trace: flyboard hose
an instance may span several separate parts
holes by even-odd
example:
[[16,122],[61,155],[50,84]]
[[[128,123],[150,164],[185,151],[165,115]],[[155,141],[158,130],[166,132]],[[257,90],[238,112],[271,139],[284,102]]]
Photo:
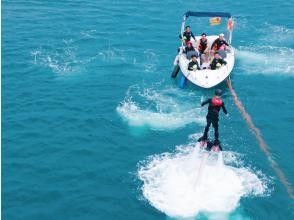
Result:
[[236,105],[246,122],[248,126],[251,130],[258,142],[259,146],[262,151],[266,156],[269,161],[270,164],[273,169],[281,182],[285,188],[290,198],[292,199],[294,198],[293,189],[291,185],[288,181],[285,175],[277,163],[272,157],[267,145],[266,144],[259,129],[255,126],[250,116],[246,111],[242,103],[239,99],[235,91],[232,86],[231,81],[230,79],[227,79],[226,82],[229,89]]
[[198,169],[195,176],[194,177],[193,184],[194,186],[198,186],[198,183],[199,185],[201,180],[203,169],[205,168],[203,168],[206,163],[206,161],[209,155],[207,152],[204,152],[204,156],[203,154],[202,159],[201,161]]

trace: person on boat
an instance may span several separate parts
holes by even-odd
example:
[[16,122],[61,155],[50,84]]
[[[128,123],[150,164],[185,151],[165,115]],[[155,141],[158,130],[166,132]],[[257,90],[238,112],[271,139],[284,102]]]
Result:
[[206,35],[207,37],[206,33],[202,33],[201,36],[201,37],[197,43],[197,47],[201,55],[202,54],[207,53],[208,51],[207,40]]
[[218,89],[215,92],[215,96],[212,98],[208,99],[205,101],[201,103],[201,106],[208,104],[208,112],[206,118],[207,123],[205,128],[204,133],[202,137],[198,139],[199,143],[201,141],[207,141],[208,139],[208,134],[211,123],[214,129],[214,145],[218,145],[220,144],[219,137],[218,125],[219,119],[219,112],[222,107],[223,112],[227,115],[227,111],[225,107],[225,105],[221,98],[222,92],[222,90]]
[[186,56],[189,61],[192,57],[192,55],[195,55],[197,58],[199,55],[199,53],[197,49],[195,49],[190,41],[189,41],[186,43],[187,45],[184,50],[183,52],[186,53]]
[[202,54],[201,57],[201,69],[210,69],[210,62],[209,55],[207,52],[206,54]]
[[192,59],[190,63],[188,65],[188,70],[192,71],[196,71],[196,69],[199,70],[200,70],[200,69],[197,59],[196,55],[192,55]]
[[195,37],[190,28],[190,26],[186,26],[185,31],[184,33],[183,31],[183,37],[181,34],[179,35],[180,39],[184,41],[184,43],[188,42],[192,39],[190,38],[193,38],[195,42]]
[[188,53],[190,51],[195,51],[195,49],[190,41],[188,41],[187,43],[186,41],[186,46],[184,50],[184,53]]
[[222,58],[219,53],[218,50],[216,53],[215,51],[214,58],[211,63],[210,66],[211,70],[215,70],[221,67],[222,66],[227,64],[227,62],[223,59]]
[[219,38],[218,38],[212,43],[211,50],[216,51],[220,50],[221,49],[225,50],[227,45],[228,47],[229,45],[224,38],[224,34],[222,32],[220,35],[219,33]]

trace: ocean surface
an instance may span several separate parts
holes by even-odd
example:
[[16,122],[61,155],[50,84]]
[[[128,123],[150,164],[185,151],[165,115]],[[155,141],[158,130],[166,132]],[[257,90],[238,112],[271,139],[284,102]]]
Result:
[[[200,101],[213,95],[214,89],[204,90],[188,83],[184,90],[178,87],[178,79],[174,80],[170,77],[175,56],[180,43],[178,36],[183,15],[187,10],[231,12],[235,20],[232,45],[236,48],[236,62],[231,78],[234,89],[266,142],[273,159],[284,173],[289,182],[294,184],[293,149],[294,69],[294,1],[252,1],[194,1],[108,0],[92,1],[88,0],[70,1],[3,0],[2,5],[2,218],[6,220],[124,219],[128,220],[183,219],[294,219],[294,205],[285,188],[272,168],[268,159],[260,149],[257,141],[236,107],[228,89],[225,84],[219,86],[225,93],[223,98],[229,113],[227,117],[221,113],[220,122],[220,137],[224,150],[222,154],[209,156],[198,150],[196,141],[204,129],[206,109],[200,107]],[[219,33],[224,26],[208,27],[208,18],[188,20],[195,35],[204,32],[208,34]]]

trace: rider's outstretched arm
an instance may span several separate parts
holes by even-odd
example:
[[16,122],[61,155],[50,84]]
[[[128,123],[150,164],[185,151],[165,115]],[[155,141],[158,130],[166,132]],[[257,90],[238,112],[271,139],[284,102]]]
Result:
[[225,107],[224,102],[222,105],[222,109],[225,114],[227,114],[227,111]]
[[207,100],[201,103],[201,106],[203,106],[211,102],[211,99],[207,99]]

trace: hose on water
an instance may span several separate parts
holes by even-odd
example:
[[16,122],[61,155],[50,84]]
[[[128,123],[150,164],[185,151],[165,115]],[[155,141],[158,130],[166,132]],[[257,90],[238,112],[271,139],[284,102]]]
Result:
[[285,188],[290,198],[292,199],[294,198],[293,189],[291,185],[287,179],[285,175],[277,163],[271,155],[271,154],[267,145],[264,140],[260,131],[254,124],[250,116],[246,111],[242,103],[239,99],[235,91],[232,86],[231,81],[232,80],[228,79],[226,81],[228,87],[230,91],[236,106],[239,110],[242,116],[246,122],[248,126],[256,138],[260,148],[262,151],[266,156],[271,166],[275,172],[281,182]]

